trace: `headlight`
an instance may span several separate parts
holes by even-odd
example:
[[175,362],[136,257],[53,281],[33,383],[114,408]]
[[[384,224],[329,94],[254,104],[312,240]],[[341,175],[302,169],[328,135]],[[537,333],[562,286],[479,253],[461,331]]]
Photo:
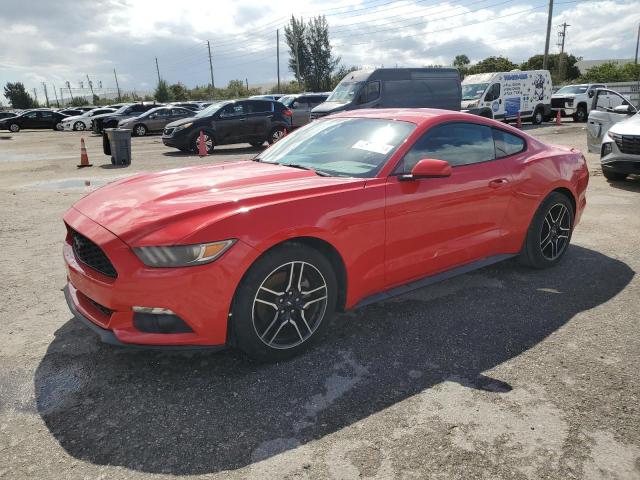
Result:
[[193,122],[191,122],[189,123],[177,126],[174,131],[176,132],[190,127],[193,125]]
[[180,267],[198,265],[209,263],[218,258],[234,244],[236,240],[232,239],[218,242],[191,245],[148,247],[137,247],[133,249],[138,258],[146,265],[152,267]]
[[467,108],[470,108],[477,107],[479,103],[479,101],[473,101],[475,102],[471,102],[467,104]]

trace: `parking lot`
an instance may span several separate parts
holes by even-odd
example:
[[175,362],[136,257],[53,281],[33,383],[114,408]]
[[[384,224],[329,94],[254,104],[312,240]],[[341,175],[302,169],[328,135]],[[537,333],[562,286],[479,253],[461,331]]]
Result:
[[[546,271],[529,270],[512,260],[337,317],[318,345],[305,355],[280,364],[258,365],[236,352],[178,354],[123,350],[100,344],[96,336],[71,317],[61,290],[65,284],[62,245],[65,231],[61,218],[67,207],[89,191],[114,179],[140,172],[251,158],[258,150],[246,145],[223,146],[204,159],[164,147],[159,136],[133,138],[133,164],[127,168],[113,168],[102,150],[102,138],[89,133],[42,131],[0,132],[0,283],[4,301],[0,307],[0,478],[121,479],[154,478],[359,478],[510,479],[640,479],[640,279],[640,179],[609,184],[600,173],[597,155],[587,154],[584,125],[568,121],[559,126],[549,124],[528,131],[545,142],[574,146],[585,152],[591,173],[586,210],[562,264]],[[81,136],[86,142],[91,168],[78,169]]]

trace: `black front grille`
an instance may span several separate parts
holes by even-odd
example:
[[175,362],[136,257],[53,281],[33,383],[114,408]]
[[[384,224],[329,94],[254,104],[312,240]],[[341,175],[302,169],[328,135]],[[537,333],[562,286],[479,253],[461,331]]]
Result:
[[86,237],[75,231],[71,231],[71,238],[73,250],[76,256],[82,263],[99,272],[105,275],[113,278],[117,278],[117,273],[113,265],[100,247]]
[[552,98],[551,101],[551,107],[553,108],[562,109],[560,108],[565,108],[565,102],[568,102],[572,100],[567,98],[562,97],[560,98]]
[[611,136],[614,140],[619,150],[623,153],[627,154],[640,155],[640,135],[629,135],[611,134]]

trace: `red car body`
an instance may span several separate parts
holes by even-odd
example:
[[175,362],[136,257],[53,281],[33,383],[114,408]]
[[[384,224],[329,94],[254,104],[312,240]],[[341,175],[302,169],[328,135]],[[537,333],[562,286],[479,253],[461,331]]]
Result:
[[[88,320],[115,343],[141,345],[186,346],[217,346],[227,343],[228,320],[234,295],[246,271],[265,251],[287,240],[298,239],[335,255],[340,281],[339,307],[347,310],[409,283],[490,263],[520,253],[531,220],[542,200],[555,189],[569,195],[575,208],[574,226],[584,210],[588,173],[583,155],[574,149],[546,145],[521,131],[495,121],[461,113],[422,109],[418,110],[362,110],[338,114],[343,117],[394,119],[413,123],[417,126],[374,178],[322,177],[311,171],[249,161],[193,167],[138,175],[117,181],[94,192],[77,202],[63,217],[67,227],[90,239],[105,253],[117,271],[117,279],[106,276],[77,260],[69,234],[63,250],[68,272],[67,298],[73,311]],[[492,161],[453,168],[452,176],[407,182],[390,173],[415,140],[433,126],[452,121],[463,121],[496,127],[524,138],[527,148],[521,153]],[[132,247],[192,244],[236,238],[235,244],[211,264],[178,268],[153,268],[145,266],[133,251]],[[185,321],[193,331],[185,333],[146,333],[135,329],[132,306],[168,308]]]

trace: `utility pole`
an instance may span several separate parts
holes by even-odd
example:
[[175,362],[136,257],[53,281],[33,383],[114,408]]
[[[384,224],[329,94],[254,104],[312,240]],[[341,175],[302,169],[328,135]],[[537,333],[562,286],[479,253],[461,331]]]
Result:
[[246,87],[247,91],[249,90],[248,79],[249,78],[245,78]]
[[162,82],[161,81],[160,73],[159,71],[158,60],[156,56],[155,59],[156,66],[158,78],[158,83]]
[[[279,94],[281,90],[280,87],[280,70],[279,49],[279,29],[277,29],[276,32],[276,37],[277,65],[277,91]],[[637,58],[637,51],[636,53],[636,60]]]
[[73,100],[72,90],[71,92],[70,82],[68,81],[66,81],[66,85],[69,91],[71,100],[73,102],[74,98]]
[[48,96],[47,87],[45,82],[42,82],[43,87],[46,101],[46,105],[48,109],[50,106]]
[[118,102],[121,102],[121,94],[118,82],[117,75],[115,68],[114,69],[114,75],[117,89],[118,97]]
[[64,98],[63,87],[60,87],[61,100],[62,104],[63,106],[64,104]]
[[211,85],[212,93],[215,88],[213,71],[212,62],[212,57],[211,52],[210,43],[211,42],[207,41],[208,55],[209,59],[210,71],[211,81]]
[[549,6],[548,13],[547,26],[545,46],[543,61],[543,70],[546,70],[548,66],[548,58],[550,38],[551,27],[553,11],[553,0],[549,0]]
[[53,85],[53,89],[56,100],[56,104],[59,109],[60,107],[60,102],[58,101],[57,90],[54,84]]
[[38,101],[37,96],[37,92],[36,88],[33,88],[34,97],[36,104]]
[[562,31],[558,31],[558,40],[557,44],[560,48],[560,54],[558,58],[558,73],[560,80],[564,80],[563,62],[564,64],[564,50],[566,34],[566,30],[569,25],[566,21],[558,27],[562,27]]
[[640,42],[640,25],[639,23],[638,29],[637,40],[636,44],[635,57],[635,62],[634,62],[637,66],[638,62],[638,53]]
[[299,57],[298,40],[296,37],[294,45],[295,49],[296,67],[296,75],[298,80],[299,88],[301,85],[300,70],[299,61]]
[[93,99],[95,96],[95,94],[93,88],[93,84],[89,77],[88,73],[86,76],[86,77],[88,81],[89,86],[92,93],[92,102],[93,104]]

